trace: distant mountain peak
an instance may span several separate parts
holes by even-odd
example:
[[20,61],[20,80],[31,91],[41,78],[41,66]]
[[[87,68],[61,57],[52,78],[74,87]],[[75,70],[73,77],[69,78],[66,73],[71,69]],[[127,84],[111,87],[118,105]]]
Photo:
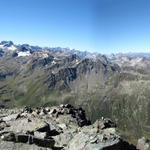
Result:
[[0,45],[3,45],[5,47],[10,47],[15,44],[11,41],[1,41]]

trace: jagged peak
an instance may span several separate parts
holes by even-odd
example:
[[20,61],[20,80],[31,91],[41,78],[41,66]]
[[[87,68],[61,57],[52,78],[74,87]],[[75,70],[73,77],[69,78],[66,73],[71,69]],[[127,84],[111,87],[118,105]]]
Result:
[[3,45],[5,47],[9,47],[15,44],[11,41],[2,41],[1,40],[0,45]]

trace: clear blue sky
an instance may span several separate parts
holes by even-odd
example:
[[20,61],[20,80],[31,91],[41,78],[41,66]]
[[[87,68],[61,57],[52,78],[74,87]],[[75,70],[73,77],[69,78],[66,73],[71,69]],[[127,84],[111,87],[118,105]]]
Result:
[[120,52],[137,51],[150,52],[150,0],[1,0],[0,5],[0,40],[11,40],[18,44],[26,43],[34,45],[45,46],[54,46],[69,47],[78,49],[82,50],[97,51],[103,53],[111,53]]

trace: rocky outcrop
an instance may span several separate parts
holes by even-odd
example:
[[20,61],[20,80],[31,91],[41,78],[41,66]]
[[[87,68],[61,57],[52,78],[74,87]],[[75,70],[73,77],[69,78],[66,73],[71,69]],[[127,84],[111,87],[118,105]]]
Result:
[[85,127],[77,134],[73,137],[73,139],[69,142],[68,149],[71,150],[135,150],[136,148],[132,145],[130,145],[126,142],[122,140],[117,131],[115,123],[114,123],[109,119],[105,118],[107,119],[102,118],[94,123],[93,125]]
[[57,106],[58,107],[35,108],[26,107],[23,109],[14,109],[10,110],[6,109],[0,109],[0,149],[6,150],[13,150],[20,149],[18,150],[35,149],[46,150],[50,149],[57,150],[61,149],[68,150],[131,150],[136,148],[123,141],[118,133],[116,128],[116,124],[111,121],[111,120],[106,118],[102,118],[98,120],[92,125],[86,118],[84,110],[81,108],[75,108],[69,104],[63,105]]
[[144,137],[142,137],[142,138],[138,140],[137,147],[138,150],[150,150],[150,140],[149,140]]

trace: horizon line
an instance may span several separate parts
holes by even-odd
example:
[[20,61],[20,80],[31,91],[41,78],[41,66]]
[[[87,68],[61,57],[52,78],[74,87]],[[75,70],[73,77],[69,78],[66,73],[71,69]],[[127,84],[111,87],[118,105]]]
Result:
[[[106,53],[105,51],[105,53],[97,51],[92,51],[85,49],[85,50],[77,48],[72,48],[68,46],[67,47],[55,46],[47,46],[37,45],[25,43],[21,42],[21,44],[19,42],[15,42],[12,40],[3,40],[1,41],[0,42],[0,43],[4,41],[8,42],[12,42],[14,45],[18,46],[19,45],[27,45],[37,47],[39,47],[43,49],[46,48],[56,48],[69,49],[70,51],[74,50],[83,52],[96,53],[104,55],[120,54],[137,53],[150,54],[150,52],[138,50],[133,52],[133,50],[129,50],[125,52],[118,51],[116,52],[110,52]],[[124,51],[126,50],[121,50]]]

